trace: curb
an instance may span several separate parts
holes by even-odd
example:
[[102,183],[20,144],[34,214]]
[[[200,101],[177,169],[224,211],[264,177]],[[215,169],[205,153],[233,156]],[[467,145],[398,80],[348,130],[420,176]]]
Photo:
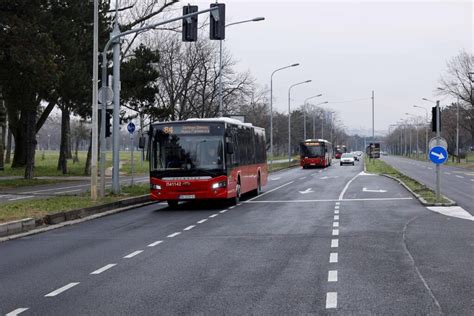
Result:
[[66,226],[68,226],[98,218],[126,211],[151,204],[156,203],[156,201],[150,201],[150,197],[148,194],[142,196],[125,199],[102,205],[51,214],[49,214],[37,220],[30,218],[0,224],[0,242],[19,238],[44,232]]
[[379,174],[381,175],[396,181],[400,183],[404,188],[417,198],[420,203],[425,206],[454,206],[458,204],[454,201],[450,199],[445,196],[441,196],[445,199],[449,201],[449,203],[430,203],[426,201],[423,197],[416,193],[410,188],[401,180],[392,176],[385,174]]

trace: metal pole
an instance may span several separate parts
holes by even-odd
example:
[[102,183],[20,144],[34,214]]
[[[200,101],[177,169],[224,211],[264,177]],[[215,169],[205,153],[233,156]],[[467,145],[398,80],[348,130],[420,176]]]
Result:
[[456,121],[457,119],[456,130],[456,155],[458,163],[460,162],[459,153],[459,100],[458,98],[456,105],[457,103],[457,116]]
[[291,114],[290,105],[290,101],[291,85],[290,88],[288,90],[288,160],[289,166],[291,163]]
[[[98,90],[98,0],[94,0],[93,34],[93,66],[92,109],[92,133],[91,156],[91,183],[90,181],[91,189],[91,198],[93,201],[97,200],[97,171],[98,149],[98,96],[97,98]],[[48,150],[50,150],[50,136],[48,133]]]
[[372,89],[372,141],[375,142],[374,129],[374,92]]
[[[114,96],[113,101],[114,105],[113,118],[113,161],[112,184],[112,190],[114,194],[119,194],[120,192],[119,172],[120,166],[120,156],[119,158],[120,150],[120,104],[120,39],[117,38],[113,44],[113,84]],[[118,23],[115,23],[114,28],[112,35],[113,36],[120,34]]]
[[409,153],[409,157],[413,156],[412,155],[412,128],[410,125],[409,134],[409,148],[410,152]]
[[[440,101],[438,99],[436,102],[436,114],[437,112],[436,119],[436,128],[437,144],[439,147],[440,143],[439,141],[440,135],[440,110],[439,105]],[[440,164],[436,164],[436,202],[439,203],[440,201]]]
[[[105,130],[106,114],[107,98],[106,93],[103,93],[102,98],[101,106],[100,141],[100,174],[101,178],[100,185],[100,197],[105,197],[105,165],[106,155],[105,150],[106,152]],[[102,79],[101,77],[103,91],[105,91],[107,84],[107,60],[106,53],[103,53],[102,56]]]
[[304,126],[304,140],[306,140],[306,107],[305,105],[303,110]]
[[222,40],[219,40],[219,51],[220,49],[219,58],[219,109],[218,116],[223,116],[222,107],[223,109],[223,105],[222,86]]
[[417,147],[416,152],[416,156],[418,160],[419,158],[419,137],[418,126],[415,126],[416,130],[416,142],[417,144],[416,149]]
[[321,121],[321,139],[324,139],[324,124],[325,114],[326,113],[322,112]]
[[312,116],[313,122],[313,139],[316,139],[315,134],[315,115],[313,112],[313,118]]
[[274,72],[273,72],[271,76],[270,89],[270,154],[271,158],[270,161],[270,170],[272,167],[274,154],[273,153],[273,105],[273,85],[272,80]]
[[134,135],[135,134],[131,133],[131,186],[135,185],[134,184]]

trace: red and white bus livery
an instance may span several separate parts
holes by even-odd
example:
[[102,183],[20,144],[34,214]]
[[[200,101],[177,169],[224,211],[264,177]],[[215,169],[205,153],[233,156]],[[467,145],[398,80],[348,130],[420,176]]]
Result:
[[314,167],[327,167],[331,165],[332,154],[332,144],[326,140],[322,139],[309,139],[300,143],[300,163],[303,168]]
[[151,199],[165,201],[173,208],[181,201],[208,199],[232,199],[238,203],[242,194],[252,191],[258,195],[266,184],[268,174],[266,156],[265,132],[263,128],[255,127],[248,123],[243,123],[237,120],[228,118],[212,118],[208,119],[189,119],[185,121],[164,122],[151,125],[150,130],[150,165]]

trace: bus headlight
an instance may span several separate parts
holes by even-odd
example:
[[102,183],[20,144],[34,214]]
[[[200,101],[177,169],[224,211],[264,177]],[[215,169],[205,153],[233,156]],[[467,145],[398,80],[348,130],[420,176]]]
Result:
[[157,184],[151,184],[150,186],[152,190],[161,190],[161,186]]
[[212,185],[212,189],[223,188],[225,188],[227,186],[227,182],[225,181],[220,181],[222,182],[213,183]]

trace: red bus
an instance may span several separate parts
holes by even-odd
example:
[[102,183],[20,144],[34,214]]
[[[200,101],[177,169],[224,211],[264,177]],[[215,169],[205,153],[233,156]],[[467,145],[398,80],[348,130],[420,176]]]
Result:
[[151,125],[150,130],[150,168],[151,196],[153,200],[167,201],[170,207],[176,207],[180,201],[185,201],[207,199],[232,199],[234,203],[238,203],[242,194],[253,191],[257,195],[261,192],[262,186],[266,185],[268,175],[266,153],[265,132],[263,128],[255,127],[248,123],[243,123],[237,120],[228,118],[210,118],[208,119],[189,119],[185,121],[164,122]]
[[332,144],[326,140],[322,139],[309,139],[300,143],[300,163],[303,169],[310,167],[327,167],[331,165],[331,161],[333,153],[332,150]]
[[342,154],[347,152],[347,149],[345,145],[337,145],[335,151],[335,157],[336,159],[340,159],[342,155]]

